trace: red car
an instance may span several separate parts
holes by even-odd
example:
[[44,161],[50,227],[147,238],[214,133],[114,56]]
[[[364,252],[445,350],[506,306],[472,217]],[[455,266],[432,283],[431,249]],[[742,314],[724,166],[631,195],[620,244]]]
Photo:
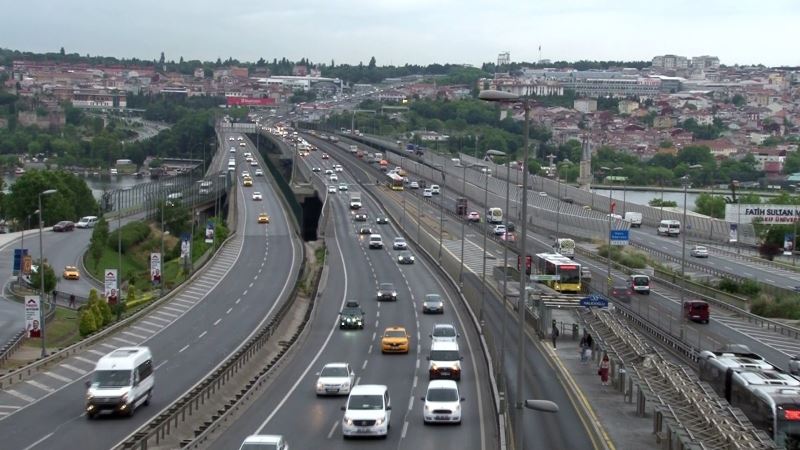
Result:
[[477,211],[472,211],[467,214],[467,220],[471,222],[480,222],[480,215]]
[[53,226],[52,229],[55,232],[60,232],[73,231],[75,226],[74,222],[68,221],[60,221]]

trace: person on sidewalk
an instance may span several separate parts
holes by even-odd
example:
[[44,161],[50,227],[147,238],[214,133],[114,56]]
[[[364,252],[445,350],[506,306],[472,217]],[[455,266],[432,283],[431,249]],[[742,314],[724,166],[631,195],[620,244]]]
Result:
[[581,363],[586,364],[591,353],[591,349],[589,345],[589,339],[588,335],[585,331],[581,339],[579,344]]
[[603,357],[600,363],[598,371],[598,375],[600,376],[602,386],[603,385],[608,385],[609,381],[610,361],[607,353],[604,353]]
[[75,308],[75,295],[73,294],[72,293],[69,297],[69,307],[71,308]]
[[556,342],[558,337],[560,333],[556,324],[555,320],[553,320],[552,325],[551,337],[554,350],[556,347]]

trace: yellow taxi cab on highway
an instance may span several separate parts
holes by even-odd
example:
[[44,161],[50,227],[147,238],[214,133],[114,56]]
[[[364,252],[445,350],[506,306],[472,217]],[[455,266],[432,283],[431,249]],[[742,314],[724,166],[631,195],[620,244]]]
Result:
[[381,349],[382,353],[409,353],[410,339],[404,327],[394,326],[396,327],[387,327],[385,330],[381,340]]
[[65,266],[63,273],[63,278],[69,280],[79,280],[80,278],[80,274],[78,269],[74,266]]
[[252,178],[248,177],[245,177],[243,180],[243,186],[247,187],[251,187],[253,185],[253,181]]
[[268,224],[270,221],[270,219],[267,213],[260,213],[258,216],[258,223],[261,224]]

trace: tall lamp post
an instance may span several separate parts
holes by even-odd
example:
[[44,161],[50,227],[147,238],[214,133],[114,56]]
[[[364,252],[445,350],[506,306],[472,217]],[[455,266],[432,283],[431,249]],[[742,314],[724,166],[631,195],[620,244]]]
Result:
[[[681,270],[681,277],[685,282],[686,239],[687,230],[682,228],[686,227],[686,221],[688,205],[687,204],[687,197],[688,187],[690,184],[690,177],[688,173],[681,178],[684,190],[683,210],[681,227],[682,245]],[[686,292],[686,283],[684,282],[682,285],[680,292],[680,303],[681,307],[680,312],[680,337],[683,341],[685,334],[685,321],[683,311],[684,311]],[[699,164],[695,164],[688,167],[691,170],[704,167]]]
[[571,166],[572,162],[568,159],[566,159],[561,162],[557,164],[556,176],[557,184],[557,211],[556,234],[556,243],[560,237],[560,214],[561,192],[561,182],[560,169],[564,167]]
[[[463,286],[464,256],[465,226],[465,221],[462,217],[461,225],[462,223],[461,230],[460,269],[459,270],[459,284]],[[460,160],[459,164],[461,165],[463,170],[462,177],[462,198],[466,198],[465,187],[466,169],[474,166],[467,163],[464,160]]]
[[[479,98],[486,101],[501,102],[522,103],[524,110],[523,137],[523,161],[525,165],[523,181],[522,205],[521,242],[520,248],[523,261],[527,262],[526,246],[527,242],[527,200],[529,175],[527,167],[527,162],[529,158],[529,130],[530,104],[527,98],[522,98],[518,95],[496,90],[487,90],[479,93]],[[523,440],[524,436],[522,422],[522,410],[524,406],[523,382],[524,347],[525,335],[524,331],[527,297],[527,273],[523,268],[520,272],[519,300],[517,305],[518,317],[518,350],[516,394],[515,405],[518,410],[516,429],[517,436],[515,441],[520,448],[524,448]]]
[[[611,292],[612,279],[611,272],[612,251],[611,248],[611,237],[613,217],[613,180],[610,186],[609,199],[608,228],[607,245],[607,274],[606,293],[610,298]],[[609,168],[604,166],[599,168],[609,175],[613,171],[619,171],[623,169],[622,167]]]
[[43,231],[42,208],[42,196],[56,193],[57,189],[49,189],[38,193],[38,199],[39,229],[40,259],[39,263],[40,289],[40,317],[41,339],[41,357],[46,357],[47,355],[45,343],[45,292],[45,268],[43,254]]
[[443,198],[446,194],[446,180],[445,169],[444,165],[439,164],[435,164],[434,167],[439,169],[441,176],[442,180],[441,193],[439,197],[440,221],[439,236],[438,261],[441,262],[442,253],[443,235],[443,227],[444,217],[443,213],[444,209],[443,204]]

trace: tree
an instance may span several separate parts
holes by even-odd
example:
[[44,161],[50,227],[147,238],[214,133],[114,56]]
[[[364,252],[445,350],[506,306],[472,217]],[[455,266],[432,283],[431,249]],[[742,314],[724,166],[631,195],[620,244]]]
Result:
[[165,62],[165,55],[163,51],[162,51],[160,55],[159,62],[160,65],[163,65]]
[[61,56],[65,56],[65,49],[63,46],[60,48],[60,52],[59,52]]
[[30,277],[31,285],[38,289],[41,287],[41,273],[44,272],[44,289],[45,293],[51,292],[56,288],[57,280],[54,270],[49,264],[45,263],[43,270],[42,267],[41,261],[37,261],[38,268],[34,273],[33,270]]
[[86,306],[81,309],[79,317],[79,332],[82,337],[88,336],[96,331],[99,327],[97,323],[97,319],[95,316],[94,309]]
[[800,171],[800,151],[795,151],[793,152],[787,152],[784,164],[783,169],[784,174],[790,174],[795,173]]
[[372,56],[368,64],[368,69],[371,70],[375,70],[376,66],[376,60],[374,56]]
[[745,105],[746,101],[745,97],[740,94],[736,94],[732,97],[731,102],[737,107],[741,107]]
[[724,197],[720,196],[713,196],[707,193],[701,193],[697,198],[695,202],[696,210],[698,213],[720,219],[725,217],[725,205],[726,203]]

